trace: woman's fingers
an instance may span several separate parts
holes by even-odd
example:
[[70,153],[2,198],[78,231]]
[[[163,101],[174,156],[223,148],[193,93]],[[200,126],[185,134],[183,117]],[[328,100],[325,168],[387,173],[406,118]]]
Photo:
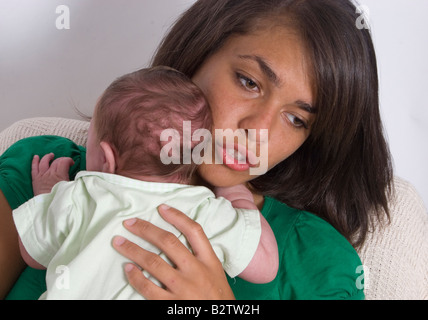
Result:
[[141,294],[148,299],[234,299],[233,293],[228,283],[221,264],[200,225],[178,210],[161,205],[158,210],[164,219],[173,225],[185,235],[196,255],[191,252],[174,234],[159,228],[148,222],[138,219],[131,219],[124,222],[125,228],[136,235],[152,244],[162,251],[175,266],[171,266],[158,255],[143,249],[122,237],[115,237],[112,244],[118,252],[132,261],[162,283],[165,288],[161,288],[150,282],[137,267],[131,268],[132,264],[128,264],[125,270],[130,284]]
[[[161,204],[158,209],[162,217],[178,229],[187,239],[194,254],[188,254],[177,263],[177,269],[181,272],[181,276],[184,277],[183,283],[188,287],[181,287],[177,286],[174,293],[187,298],[192,299],[196,297],[203,299],[234,299],[233,293],[228,283],[221,263],[214,251],[202,227],[196,222],[180,211]],[[165,251],[166,255],[169,257],[174,253]]]
[[170,292],[167,291],[153,283],[152,281],[146,278],[140,269],[136,266],[132,264],[127,264],[125,267],[125,271],[127,279],[134,289],[147,299],[150,300],[167,300],[174,299]]
[[[185,257],[191,255],[193,256],[189,249],[173,234],[150,223],[139,219],[126,220],[124,224],[125,228],[139,237],[149,242],[160,250],[165,253],[172,262],[177,265],[184,260]],[[145,269],[150,273],[150,270]]]
[[143,269],[150,269],[153,267],[154,271],[150,274],[156,278],[156,272],[165,273],[164,269],[161,265],[166,264],[167,269],[173,269],[157,255],[147,251],[139,247],[133,243],[120,236],[116,236],[113,240],[113,246],[118,252],[134,261],[138,266],[130,263],[125,266],[125,273],[128,280],[132,287],[144,297],[151,300],[156,299],[163,300],[172,299],[171,294],[167,291],[155,284],[145,276],[139,267]]
[[180,211],[165,205],[158,206],[158,210],[163,219],[170,223],[180,231],[185,236],[187,240],[190,244],[193,251],[195,255],[203,260],[212,258],[215,254],[209,241],[204,232],[202,227],[196,222]]
[[[128,258],[144,270],[164,284],[167,287],[177,279],[177,271],[173,268],[157,254],[151,252],[144,249],[122,237],[116,236],[113,240],[113,246],[119,253]],[[140,281],[145,285],[148,285],[145,280],[150,281],[143,276],[142,272],[139,276]],[[144,224],[144,221],[140,220],[138,221]],[[142,295],[148,298],[147,295]]]

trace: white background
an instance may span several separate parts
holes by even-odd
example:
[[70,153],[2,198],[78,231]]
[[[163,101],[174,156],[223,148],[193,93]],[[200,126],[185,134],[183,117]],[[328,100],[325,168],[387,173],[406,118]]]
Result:
[[[153,52],[171,24],[194,0],[0,0],[0,131],[20,119],[39,116],[52,116],[79,118],[74,107],[91,116],[96,100],[108,84],[118,76],[148,65]],[[377,51],[380,72],[382,116],[395,163],[396,174],[414,184],[424,200],[428,204],[428,22],[426,15],[428,10],[428,0],[360,0],[370,10],[370,22]],[[60,30],[56,29],[56,8],[60,5],[67,5],[70,9],[70,30]]]

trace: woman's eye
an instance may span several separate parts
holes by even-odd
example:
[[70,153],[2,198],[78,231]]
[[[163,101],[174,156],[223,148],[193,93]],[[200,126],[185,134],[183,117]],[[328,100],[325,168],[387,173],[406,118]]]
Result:
[[241,85],[245,88],[251,91],[258,91],[259,89],[257,83],[252,80],[251,79],[244,76],[240,74],[237,74],[238,79]]
[[308,129],[308,127],[307,123],[303,120],[294,115],[289,113],[285,113],[285,115],[294,127],[299,128],[303,128]]

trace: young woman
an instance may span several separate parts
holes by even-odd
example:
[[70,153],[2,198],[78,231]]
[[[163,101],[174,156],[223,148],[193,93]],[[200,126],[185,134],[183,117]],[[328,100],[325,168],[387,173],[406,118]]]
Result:
[[[383,135],[379,112],[377,67],[375,54],[369,30],[356,28],[356,6],[350,0],[241,0],[199,0],[177,21],[158,49],[151,64],[170,66],[188,75],[204,92],[211,106],[215,129],[268,129],[269,172],[259,177],[252,176],[246,168],[225,164],[202,165],[198,172],[201,179],[209,186],[229,186],[246,182],[251,189],[256,202],[275,233],[280,256],[280,267],[277,277],[270,284],[256,285],[235,278],[228,282],[201,227],[173,208],[160,212],[163,217],[184,233],[193,249],[193,254],[170,234],[142,220],[123,224],[129,230],[160,248],[176,264],[175,268],[123,238],[113,239],[114,247],[164,284],[164,288],[157,287],[143,276],[133,264],[127,264],[125,271],[131,284],[147,299],[181,298],[246,299],[361,299],[365,295],[356,285],[356,270],[361,263],[354,248],[362,244],[373,221],[384,218],[373,213],[387,211],[387,197],[391,185],[392,169],[389,151]],[[11,219],[8,204],[17,202],[4,182],[0,186],[8,201],[0,199],[1,219]],[[61,145],[58,139],[50,144],[31,140],[32,151],[26,151],[31,159],[31,152],[56,152],[48,149]],[[28,156],[14,151],[9,149],[8,156],[18,161]],[[17,291],[29,282],[28,277],[20,280]],[[75,164],[82,157],[74,151]],[[30,168],[14,168],[28,173]],[[77,148],[68,146],[69,151]]]

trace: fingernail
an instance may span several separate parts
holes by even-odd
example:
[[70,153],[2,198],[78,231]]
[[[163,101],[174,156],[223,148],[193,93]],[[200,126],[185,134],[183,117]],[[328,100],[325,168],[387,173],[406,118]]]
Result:
[[162,210],[169,210],[171,207],[165,204],[163,204],[159,206]]
[[136,218],[132,218],[132,219],[127,220],[124,222],[127,226],[131,226],[135,224],[137,221],[137,219]]
[[134,269],[134,265],[132,264],[127,264],[125,267],[125,272],[130,272]]
[[126,240],[126,239],[120,236],[116,236],[114,239],[114,241],[113,239],[115,245],[120,246],[124,244]]

